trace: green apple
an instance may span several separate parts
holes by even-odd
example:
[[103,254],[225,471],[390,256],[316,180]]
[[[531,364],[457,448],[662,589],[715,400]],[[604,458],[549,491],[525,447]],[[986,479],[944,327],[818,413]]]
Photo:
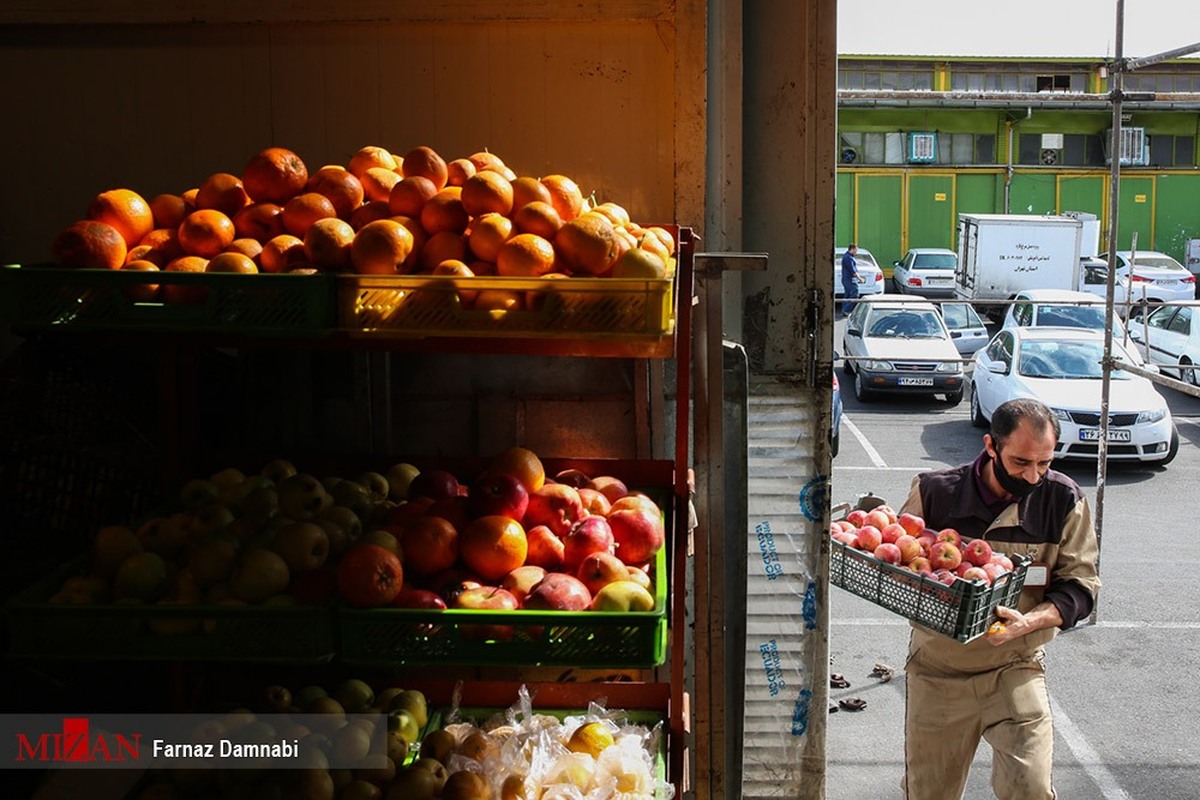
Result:
[[416,743],[420,735],[420,726],[411,712],[402,709],[389,712],[388,728],[390,732],[396,732],[410,747]]
[[591,610],[606,612],[639,612],[652,611],[655,605],[655,601],[652,595],[640,584],[631,580],[619,580],[603,585],[593,599],[591,605]]
[[373,688],[365,681],[355,678],[344,680],[335,690],[333,696],[343,707],[346,712],[354,714],[365,712],[375,700],[375,694]]
[[399,501],[407,498],[409,486],[419,471],[414,465],[406,463],[398,463],[389,468],[385,474],[385,478],[388,484],[388,496],[393,500]]
[[393,711],[404,710],[412,714],[416,720],[419,727],[423,728],[428,722],[428,715],[427,702],[423,693],[417,690],[410,689],[402,691],[391,700],[387,708],[389,712]]

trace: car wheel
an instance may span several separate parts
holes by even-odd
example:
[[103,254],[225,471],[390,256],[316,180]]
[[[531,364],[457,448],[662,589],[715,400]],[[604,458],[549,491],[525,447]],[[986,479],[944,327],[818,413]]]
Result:
[[1172,428],[1171,437],[1167,454],[1165,458],[1157,462],[1157,466],[1165,466],[1171,463],[1175,458],[1178,453],[1180,444],[1178,431],[1173,423]]
[[947,393],[945,395],[945,400],[948,405],[952,407],[960,404],[963,398],[963,389],[960,389],[955,392]]
[[869,402],[875,394],[869,389],[865,385],[862,373],[860,371],[855,374],[854,385],[856,398],[861,402]]
[[[843,373],[847,376],[854,376],[854,371],[853,362],[851,359],[843,357],[842,366]],[[843,353],[846,350],[844,342],[843,344]]]
[[840,449],[840,431],[835,428],[832,433],[830,445],[831,453],[831,457],[837,457]]
[[989,426],[989,423],[982,413],[979,403],[976,390],[972,387],[970,402],[970,413],[972,425],[978,428],[985,428]]
[[[1195,369],[1185,370],[1180,370],[1180,380],[1195,386],[1200,386],[1200,370]],[[1181,366],[1189,366],[1193,363],[1186,357],[1180,360]]]

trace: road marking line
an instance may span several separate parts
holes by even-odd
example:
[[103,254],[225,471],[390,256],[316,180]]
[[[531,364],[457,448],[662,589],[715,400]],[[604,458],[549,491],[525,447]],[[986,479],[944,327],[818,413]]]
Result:
[[875,468],[888,469],[886,462],[861,431],[847,416],[843,415],[842,424],[848,427],[853,436],[855,437],[871,459]]
[[1131,800],[1130,795],[1122,788],[1115,777],[1102,761],[1099,755],[1090,744],[1086,737],[1055,700],[1051,696],[1050,701],[1054,727],[1072,752],[1077,761],[1099,789],[1104,800]]
[[[1077,630],[1097,629],[1120,629],[1171,630],[1175,631],[1184,630],[1200,630],[1200,622],[1153,622],[1133,620],[1122,620],[1108,621],[1100,620],[1094,624],[1081,626]],[[833,625],[854,626],[909,627],[908,620],[901,618],[857,618],[833,619]]]
[[[881,462],[881,463],[875,466],[851,466],[835,465],[834,470],[855,471],[882,470],[885,471],[902,471],[915,473],[922,472],[954,466],[956,465],[947,463],[943,465],[927,465],[916,467],[891,467],[887,466]],[[859,440],[873,457],[879,457],[878,453],[867,443],[865,439]],[[851,424],[851,430],[856,430]]]

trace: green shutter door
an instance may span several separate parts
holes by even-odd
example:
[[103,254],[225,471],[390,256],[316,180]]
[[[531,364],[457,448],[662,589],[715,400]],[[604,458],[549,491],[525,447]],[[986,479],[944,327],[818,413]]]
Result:
[[907,247],[929,247],[954,248],[955,224],[955,175],[938,175],[910,174],[908,186],[908,202]]
[[898,174],[857,174],[855,204],[855,240],[872,253],[886,274],[890,275],[892,263],[902,256],[901,223],[902,197],[902,176]]
[[1104,205],[1107,181],[1104,176],[1058,176],[1058,209],[1060,213],[1065,211],[1088,212],[1094,214],[1100,219],[1104,220]]
[[838,171],[836,180],[835,241],[835,246],[844,246],[853,240],[854,232],[855,202],[855,174]]
[[1200,237],[1200,204],[1196,200],[1200,195],[1200,175],[1170,174],[1158,176],[1155,183],[1155,236],[1154,249],[1168,254],[1186,265],[1186,248],[1187,240]]
[[1041,215],[1056,213],[1056,201],[1055,197],[1057,185],[1056,176],[1050,173],[1040,173],[1018,172],[1013,175],[1010,191],[1009,209],[1000,213]]
[[1120,180],[1120,198],[1118,228],[1118,250],[1130,250],[1133,232],[1138,231],[1138,250],[1152,250],[1154,238],[1153,221],[1154,195],[1154,177],[1128,177],[1122,176]]
[[955,214],[970,213],[999,213],[997,197],[1001,196],[998,187],[1003,181],[1003,176],[993,173],[961,173],[956,176],[955,189]]

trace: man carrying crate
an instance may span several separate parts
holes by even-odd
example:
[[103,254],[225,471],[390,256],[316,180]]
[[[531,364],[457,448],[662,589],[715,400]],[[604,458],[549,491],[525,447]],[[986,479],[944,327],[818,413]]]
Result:
[[921,516],[929,529],[955,528],[965,539],[984,537],[997,552],[1027,555],[1032,561],[1017,609],[997,607],[1000,622],[986,635],[964,644],[914,623],[907,666],[905,796],[910,800],[947,800],[961,797],[980,737],[993,747],[992,788],[1000,800],[1050,800],[1056,797],[1051,780],[1053,730],[1043,664],[1045,644],[1061,629],[1068,629],[1090,614],[1100,585],[1096,568],[1098,549],[1090,508],[1082,489],[1069,477],[1050,469],[1060,428],[1052,410],[1034,399],[1018,399],[1002,404],[993,414],[990,433],[984,435],[984,451],[971,464],[917,475],[901,511]]

